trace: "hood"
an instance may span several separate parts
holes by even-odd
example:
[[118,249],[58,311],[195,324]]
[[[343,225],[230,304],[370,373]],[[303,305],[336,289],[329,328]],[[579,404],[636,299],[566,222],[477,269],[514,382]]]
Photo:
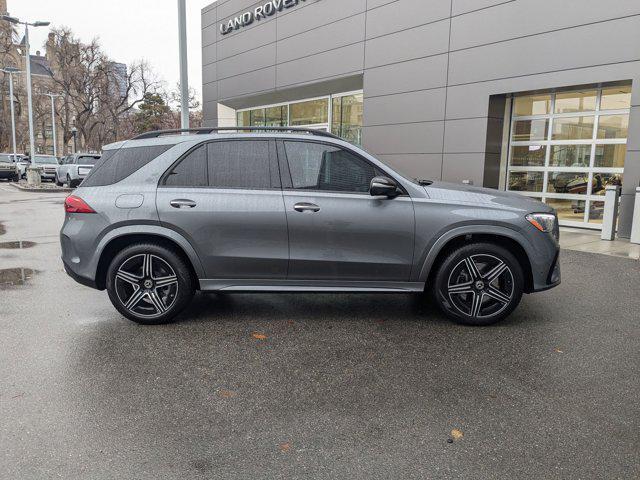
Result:
[[525,211],[530,212],[553,212],[553,208],[535,199],[521,195],[517,193],[498,190],[487,188],[442,182],[434,182],[433,184],[424,187],[430,199],[439,200],[456,204],[477,205],[481,204],[484,205]]

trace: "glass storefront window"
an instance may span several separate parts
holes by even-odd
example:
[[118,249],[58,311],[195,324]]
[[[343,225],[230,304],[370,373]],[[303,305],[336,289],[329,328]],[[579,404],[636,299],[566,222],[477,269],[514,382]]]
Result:
[[362,141],[363,107],[363,94],[357,94],[332,98],[332,119],[331,132],[354,144],[361,145]]
[[609,145],[596,145],[595,160],[594,167],[601,168],[624,168],[627,147],[626,144],[613,144]]
[[327,98],[290,104],[290,125],[293,126],[312,125],[328,123],[329,107]]
[[629,114],[623,115],[603,115],[599,117],[598,132],[598,139],[617,139],[626,138],[628,134],[628,130]]
[[581,116],[579,117],[559,117],[555,118],[553,123],[552,140],[568,140],[591,139],[593,136],[595,116]]
[[589,173],[587,172],[563,172],[551,171],[549,173],[547,191],[550,193],[555,193],[577,195],[588,195]]
[[542,145],[531,145],[529,146],[513,146],[511,152],[511,166],[545,166],[546,153],[547,147]]
[[288,125],[288,109],[286,105],[282,106],[272,107],[265,109],[265,126],[271,126],[282,127]]
[[593,90],[594,91],[576,92],[563,92],[556,94],[555,101],[555,113],[570,113],[588,111],[593,111],[596,109],[597,97],[597,91]]
[[601,110],[606,110],[629,109],[631,104],[631,86],[624,86],[620,87],[606,88],[602,90],[601,106],[600,107]]
[[539,120],[520,120],[515,122],[514,126],[513,141],[535,141],[546,140],[548,129],[548,120],[544,119]]
[[549,164],[550,166],[559,167],[569,167],[588,168],[590,165],[591,145],[553,145],[551,148],[551,154]]
[[250,111],[243,111],[237,113],[237,126],[245,127],[246,126],[251,126]]
[[545,95],[536,95],[516,97],[514,101],[514,114],[518,116],[545,115],[544,114],[549,114],[551,102],[551,95],[543,94]]
[[509,190],[516,191],[539,192],[543,192],[544,176],[544,172],[515,172],[511,171],[509,175]]
[[607,185],[621,185],[624,171],[632,87],[624,85],[599,89],[565,91],[543,95],[527,95],[513,98],[510,146],[507,172],[507,189],[517,191],[532,198],[538,198],[557,209],[562,224],[597,228],[601,222],[603,196]]
[[584,213],[585,215],[586,202],[583,200],[549,198],[548,197],[546,203],[557,211],[560,222],[561,221],[584,222]]

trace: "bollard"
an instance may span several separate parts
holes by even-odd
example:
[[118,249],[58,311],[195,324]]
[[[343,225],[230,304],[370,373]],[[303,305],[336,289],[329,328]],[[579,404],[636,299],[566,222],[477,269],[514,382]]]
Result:
[[621,187],[610,185],[606,187],[604,211],[603,218],[603,223],[601,240],[612,241],[615,239],[618,215],[619,197],[620,197]]
[[636,190],[634,210],[632,222],[632,230],[631,235],[630,242],[636,244],[640,244],[640,187],[637,187]]

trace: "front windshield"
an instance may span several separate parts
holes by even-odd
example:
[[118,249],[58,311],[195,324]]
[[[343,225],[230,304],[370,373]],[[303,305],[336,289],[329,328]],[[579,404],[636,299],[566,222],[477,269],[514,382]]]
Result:
[[57,164],[58,162],[55,156],[43,156],[37,155],[35,156],[34,157],[34,162],[37,164]]
[[97,156],[80,156],[78,159],[78,164],[85,165],[95,165],[95,162],[101,157]]

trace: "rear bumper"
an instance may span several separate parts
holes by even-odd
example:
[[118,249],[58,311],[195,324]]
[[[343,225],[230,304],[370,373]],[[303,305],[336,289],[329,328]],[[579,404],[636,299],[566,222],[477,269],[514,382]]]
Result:
[[72,267],[63,261],[64,269],[67,274],[73,279],[80,284],[94,289],[98,289],[97,285],[94,279],[92,279],[82,276],[74,271]]

